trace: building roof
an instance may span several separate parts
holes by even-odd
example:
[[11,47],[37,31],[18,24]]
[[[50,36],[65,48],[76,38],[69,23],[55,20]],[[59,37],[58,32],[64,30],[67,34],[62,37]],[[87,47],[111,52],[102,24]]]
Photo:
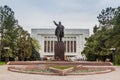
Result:
[[[55,29],[50,29],[46,28],[48,29],[42,28],[38,28],[34,29],[31,29],[31,33],[34,34],[55,34]],[[88,34],[89,36],[89,29],[65,29],[64,32],[64,34]]]

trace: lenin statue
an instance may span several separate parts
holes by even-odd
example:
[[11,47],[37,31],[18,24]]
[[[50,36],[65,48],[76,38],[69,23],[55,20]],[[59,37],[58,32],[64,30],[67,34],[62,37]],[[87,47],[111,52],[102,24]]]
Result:
[[57,41],[62,41],[62,39],[64,36],[64,27],[61,23],[60,21],[58,25],[55,21],[53,21],[56,26],[57,26],[55,30],[55,34],[57,38]]
[[55,30],[55,35],[57,38],[57,42],[56,40],[54,48],[55,52],[55,60],[60,61],[64,61],[64,56],[65,50],[64,41],[63,43],[62,39],[64,36],[64,27],[61,23],[60,21],[58,24],[54,21],[53,21],[56,26],[57,26]]

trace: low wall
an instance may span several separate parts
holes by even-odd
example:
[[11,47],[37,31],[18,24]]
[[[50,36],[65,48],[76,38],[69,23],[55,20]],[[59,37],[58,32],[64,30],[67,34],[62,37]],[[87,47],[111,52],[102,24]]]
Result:
[[[100,74],[110,72],[115,70],[115,67],[111,64],[113,63],[107,62],[91,62],[83,61],[77,62],[79,61],[75,62],[61,61],[48,61],[50,62],[46,61],[11,61],[7,63],[8,65],[8,70],[16,72],[26,73],[33,74],[41,74],[45,75],[43,74],[50,75],[63,75],[61,76],[66,75],[87,75],[96,74]],[[61,70],[50,68],[48,67],[57,66],[55,65],[60,66],[72,66],[72,68],[64,69],[66,70]],[[99,72],[94,72],[78,73],[73,73],[71,72],[75,70],[92,70],[94,71],[95,70]],[[56,73],[42,72],[31,72],[31,70],[45,70],[43,69],[48,69]]]
[[61,65],[72,65],[76,66],[77,65],[90,66],[112,66],[114,65],[110,62],[95,62],[81,61],[70,62],[68,61],[11,61],[6,64],[11,65],[41,65],[39,64],[43,65],[44,65],[44,64],[48,66]]

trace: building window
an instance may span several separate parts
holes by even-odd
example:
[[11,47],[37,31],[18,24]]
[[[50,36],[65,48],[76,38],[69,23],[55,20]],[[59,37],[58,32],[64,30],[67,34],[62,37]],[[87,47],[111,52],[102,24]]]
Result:
[[69,52],[69,48],[70,44],[69,46],[69,41],[67,41],[67,52]]
[[73,41],[71,41],[71,52],[73,52]]
[[64,41],[65,51],[66,52],[67,52],[66,49],[66,41]]
[[74,41],[74,52],[76,52],[76,41]]
[[54,48],[53,43],[53,41],[51,41],[51,47],[50,45],[51,49],[51,52],[53,52],[53,46]]
[[48,41],[48,52],[50,52],[50,41]]
[[[64,41],[65,51],[67,53],[76,53],[76,37],[66,37],[62,40]],[[45,40],[44,43],[44,50],[45,54],[46,52],[50,53],[54,53],[54,48],[56,39],[55,41],[54,37],[45,37],[44,40]]]
[[46,42],[45,40],[44,43],[44,52],[46,52],[46,46],[47,48]]

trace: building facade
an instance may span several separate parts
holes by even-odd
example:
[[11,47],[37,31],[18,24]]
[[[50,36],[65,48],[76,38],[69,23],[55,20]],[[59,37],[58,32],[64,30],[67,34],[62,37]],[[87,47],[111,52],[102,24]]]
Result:
[[[65,48],[65,56],[68,58],[73,58],[71,57],[78,58],[83,58],[83,56],[81,54],[82,50],[83,52],[85,41],[86,43],[85,38],[88,37],[89,37],[89,29],[65,29],[64,32],[64,36],[63,40]],[[40,48],[39,52],[41,57],[49,57],[54,58],[54,49],[55,41],[57,41],[57,39],[55,35],[55,29],[31,29],[31,36],[39,41]]]

